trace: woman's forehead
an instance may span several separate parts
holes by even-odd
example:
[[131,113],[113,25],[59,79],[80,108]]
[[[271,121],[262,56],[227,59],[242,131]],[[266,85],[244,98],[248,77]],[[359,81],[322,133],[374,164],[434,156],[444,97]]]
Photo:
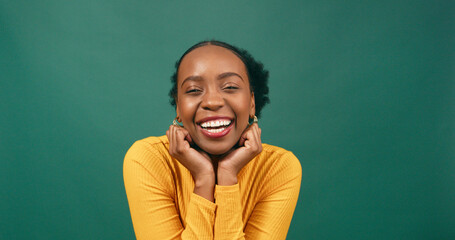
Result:
[[206,70],[206,68],[216,68],[220,70],[226,70],[233,71],[246,72],[245,66],[242,60],[234,53],[230,50],[223,47],[218,46],[214,45],[206,45],[197,48],[186,54],[180,63],[179,72],[196,71]]

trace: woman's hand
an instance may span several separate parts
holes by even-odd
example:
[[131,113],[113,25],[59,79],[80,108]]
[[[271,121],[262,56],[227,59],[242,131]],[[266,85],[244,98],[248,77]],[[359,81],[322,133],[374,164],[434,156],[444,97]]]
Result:
[[227,154],[224,158],[220,159],[218,163],[217,174],[218,185],[233,185],[237,183],[237,175],[244,166],[257,155],[262,151],[261,130],[256,122],[248,127],[242,134],[239,141],[239,147]]
[[215,183],[215,174],[212,162],[208,154],[202,151],[199,151],[191,147],[192,140],[187,130],[179,126],[171,125],[166,134],[169,140],[169,152],[171,156],[175,158],[190,171],[195,183],[194,193],[195,193],[213,202],[213,190]]

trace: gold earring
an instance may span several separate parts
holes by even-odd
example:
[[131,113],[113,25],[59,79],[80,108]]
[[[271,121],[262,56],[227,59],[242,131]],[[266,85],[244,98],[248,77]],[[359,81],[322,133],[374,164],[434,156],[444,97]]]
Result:
[[250,125],[254,123],[258,123],[258,119],[255,114],[252,118],[253,119],[251,124]]
[[180,126],[180,124],[178,122],[178,117],[177,117],[174,119],[172,124],[175,126]]

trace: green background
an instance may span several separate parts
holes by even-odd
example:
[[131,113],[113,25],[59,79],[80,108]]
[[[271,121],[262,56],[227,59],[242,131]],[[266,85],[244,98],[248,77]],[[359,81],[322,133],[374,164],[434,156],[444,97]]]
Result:
[[187,48],[198,41],[216,38],[247,49],[270,70],[270,105],[265,107],[260,121],[264,142],[283,147],[294,152],[301,162],[303,169],[301,193],[287,239],[455,239],[455,1],[449,1],[163,1],[1,1],[0,6],[0,239],[135,239],[123,183],[122,168],[124,154],[134,141],[145,137],[163,135],[175,116],[167,95],[174,63]]

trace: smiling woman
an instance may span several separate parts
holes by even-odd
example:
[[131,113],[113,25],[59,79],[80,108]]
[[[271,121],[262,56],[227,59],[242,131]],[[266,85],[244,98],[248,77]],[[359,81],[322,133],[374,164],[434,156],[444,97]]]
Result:
[[172,78],[173,87],[170,92],[177,117],[167,131],[165,136],[142,139],[134,143],[125,156],[124,165],[124,181],[134,227],[137,239],[285,239],[293,214],[299,193],[301,178],[301,167],[299,161],[290,151],[261,142],[261,131],[256,120],[263,106],[268,102],[267,71],[247,52],[226,43],[217,41],[204,41],[193,46],[186,51],[176,64],[176,71]]

